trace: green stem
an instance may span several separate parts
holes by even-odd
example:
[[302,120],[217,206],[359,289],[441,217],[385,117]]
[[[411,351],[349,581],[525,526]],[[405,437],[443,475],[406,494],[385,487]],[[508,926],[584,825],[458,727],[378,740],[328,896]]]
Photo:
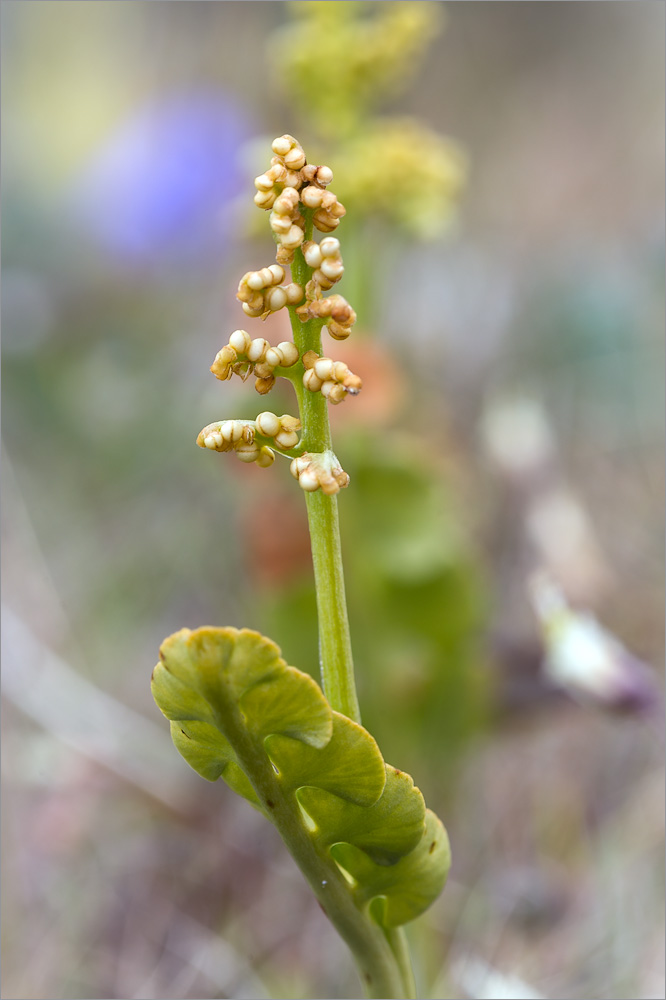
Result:
[[324,691],[332,708],[360,723],[360,712],[355,688],[354,673],[342,564],[337,504],[337,497],[327,495],[319,491],[306,494],[306,499],[311,542],[317,600],[319,635],[320,661]]
[[[319,490],[306,496],[317,601],[320,662],[323,689],[332,708],[360,723],[360,713],[356,691],[345,591],[336,496],[329,496]],[[321,394],[304,389],[301,380],[295,380],[295,385],[303,430],[301,440],[302,446],[306,452],[321,453],[332,450],[327,401]],[[301,356],[308,351],[321,352],[321,321],[301,322],[295,310],[290,309],[294,339]],[[293,279],[304,287],[312,273],[298,249],[292,267]]]
[[276,827],[311,887],[322,908],[352,952],[368,998],[373,1000],[411,1000],[415,996],[408,955],[405,962],[406,953],[402,928],[384,931],[372,918],[323,844],[318,841],[314,833],[304,826],[302,816],[292,794],[287,792],[263,750],[250,737],[241,714],[239,710],[227,718],[232,743],[245,772],[252,775],[252,783],[267,815]]
[[412,998],[416,998],[416,987],[414,976],[405,929],[401,927],[386,930],[386,937],[394,956],[396,962],[399,968],[404,990],[407,997]]
[[[404,930],[400,928],[384,932],[370,916],[361,912],[353,901],[353,891],[330,858],[321,855],[299,829],[280,829],[280,815],[273,815],[276,824],[328,916],[353,953],[369,998],[415,998],[415,987]],[[323,689],[333,709],[360,723],[360,713],[355,684],[342,561],[337,499],[318,490],[306,493],[306,499],[317,600],[320,660]],[[300,377],[292,380],[296,391],[302,428],[301,446],[307,452],[320,453],[332,450],[327,400],[320,393],[307,391]],[[295,341],[301,356],[309,350],[321,355],[321,321],[301,321],[294,308],[289,308]],[[291,268],[293,280],[305,287],[312,274],[299,248]],[[305,237],[311,238],[310,224]],[[322,876],[324,867],[329,874]]]

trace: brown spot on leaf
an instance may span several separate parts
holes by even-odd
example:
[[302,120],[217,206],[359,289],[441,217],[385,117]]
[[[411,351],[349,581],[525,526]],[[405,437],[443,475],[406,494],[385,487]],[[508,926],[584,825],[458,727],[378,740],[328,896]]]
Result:
[[275,807],[275,805],[273,801],[268,799],[266,800],[266,804],[270,809],[274,809]]
[[430,846],[429,851],[430,855],[433,852],[436,846],[436,841],[433,841]]
[[363,977],[368,984],[370,985],[372,982],[372,977],[367,971],[363,973]]
[[191,738],[181,727],[181,732],[186,738],[191,740]]

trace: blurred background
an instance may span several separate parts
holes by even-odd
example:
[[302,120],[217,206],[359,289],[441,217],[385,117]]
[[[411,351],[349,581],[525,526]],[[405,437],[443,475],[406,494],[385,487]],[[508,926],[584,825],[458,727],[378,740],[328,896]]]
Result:
[[[363,394],[332,411],[336,452],[353,481],[339,503],[362,716],[389,761],[411,773],[449,829],[454,859],[448,888],[409,932],[422,998],[650,998],[664,996],[663,804],[664,6],[655,2],[569,3],[50,2],[7,0],[2,4],[3,334],[4,998],[297,998],[359,995],[352,963],[271,827],[224,786],[206,784],[179,759],[149,692],[150,675],[161,639],[182,626],[244,625],[268,632],[291,663],[317,676],[316,629],[304,505],[284,462],[264,471],[195,448],[200,427],[222,417],[294,410],[286,386],[266,401],[240,382],[216,383],[207,367],[235,327],[260,335],[234,298],[239,276],[274,258],[266,217],[252,205],[253,177],[268,167],[270,139],[287,131],[298,136],[313,162],[327,162],[348,213],[338,230],[347,271],[340,287],[360,319],[349,342],[324,346],[365,378]],[[289,335],[278,313],[261,330],[274,344]]]

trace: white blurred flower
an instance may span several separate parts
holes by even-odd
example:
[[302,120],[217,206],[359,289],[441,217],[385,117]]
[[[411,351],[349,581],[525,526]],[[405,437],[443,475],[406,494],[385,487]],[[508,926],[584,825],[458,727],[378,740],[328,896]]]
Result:
[[468,955],[453,962],[453,975],[468,996],[477,1000],[543,1000],[543,994],[514,974],[504,974],[477,956]]
[[546,573],[538,572],[530,581],[529,587],[531,602],[541,625],[546,654],[544,662],[545,673],[554,684],[565,689],[574,697],[587,703],[596,703],[612,709],[642,711],[655,704],[657,693],[655,679],[647,666],[635,657],[607,630],[590,615],[572,610],[560,589]]

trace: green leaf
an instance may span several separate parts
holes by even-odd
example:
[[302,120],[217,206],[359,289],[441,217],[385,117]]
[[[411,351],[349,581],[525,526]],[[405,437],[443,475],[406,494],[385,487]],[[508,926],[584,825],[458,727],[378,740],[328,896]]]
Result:
[[360,725],[337,712],[332,711],[333,731],[331,739],[325,747],[315,750],[297,744],[292,740],[279,735],[269,736],[265,743],[269,756],[281,775],[285,788],[294,791],[304,785],[313,786],[363,806],[373,805],[379,798],[383,791],[386,779],[384,761],[374,740]]
[[325,747],[330,740],[333,729],[330,707],[324,698],[320,688],[311,677],[292,667],[286,667],[278,674],[274,674],[267,680],[263,680],[245,692],[240,699],[240,708],[247,721],[248,727],[256,737],[262,739],[273,734],[280,734],[300,741],[316,748]]
[[371,904],[371,913],[376,921],[386,927],[396,927],[414,919],[428,908],[444,888],[450,866],[450,847],[445,828],[435,814],[426,809],[426,825],[417,847],[390,867],[383,866],[374,862],[366,853],[350,844],[336,844],[330,850],[336,861],[357,881],[359,895]]
[[303,787],[297,793],[301,805],[318,826],[320,838],[329,846],[342,841],[352,844],[365,851],[379,864],[390,865],[415,847],[422,837],[425,819],[425,805],[422,796],[410,776],[387,765],[385,787],[380,799],[370,807],[358,806],[319,788]]
[[[170,721],[174,744],[187,762],[208,781],[221,779],[265,814],[277,827],[299,864],[309,873],[323,871],[327,879],[335,880],[357,909],[366,910],[385,927],[397,926],[419,914],[437,896],[448,868],[448,844],[442,825],[431,813],[427,818],[422,796],[409,775],[385,764],[374,739],[363,727],[333,710],[312,677],[284,663],[277,645],[256,632],[229,628],[203,628],[193,631],[184,629],[164,641],[151,683],[155,700]],[[353,886],[340,874],[340,866],[354,878]]]
[[232,747],[217,727],[208,723],[193,720],[186,722],[182,720],[171,721],[171,733],[174,744],[190,766],[209,781],[219,780],[228,764],[237,761]]
[[216,781],[221,777],[234,790],[262,811],[264,811],[249,780],[237,761],[231,746],[218,729],[205,723],[195,722],[186,723],[172,722],[171,727],[172,738],[175,746],[190,766],[209,781]]

